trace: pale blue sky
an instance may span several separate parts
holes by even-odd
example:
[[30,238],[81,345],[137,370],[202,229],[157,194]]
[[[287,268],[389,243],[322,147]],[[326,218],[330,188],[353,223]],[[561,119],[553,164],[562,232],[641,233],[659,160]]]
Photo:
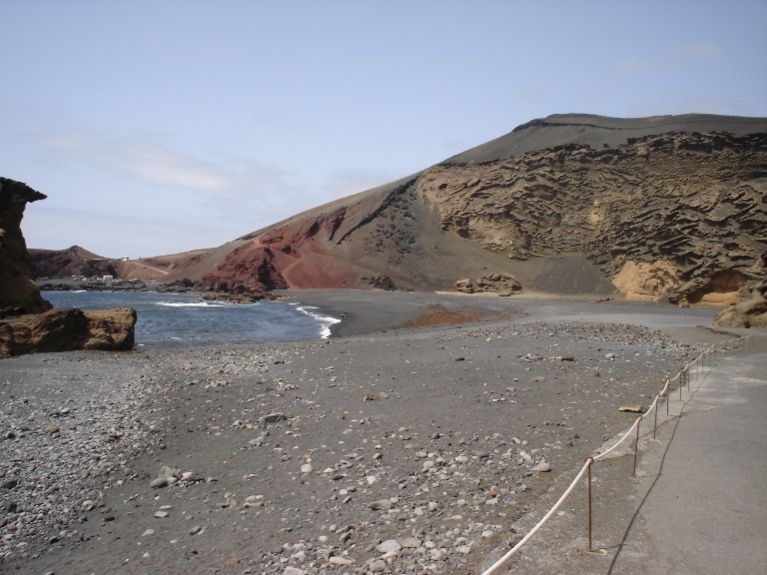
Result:
[[140,257],[215,246],[320,204],[403,177],[512,130],[517,125],[554,113],[574,112],[626,117],[696,112],[767,117],[767,1],[754,1],[442,1],[364,1],[102,0],[82,1],[0,0],[0,176],[20,180],[50,197],[27,207],[23,228],[29,247],[59,249],[77,244],[102,255]]

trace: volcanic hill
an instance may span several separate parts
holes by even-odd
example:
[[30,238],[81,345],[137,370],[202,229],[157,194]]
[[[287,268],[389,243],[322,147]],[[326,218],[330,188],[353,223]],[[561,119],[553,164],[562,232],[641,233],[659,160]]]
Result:
[[360,288],[373,287],[419,290],[510,291],[518,288],[560,294],[624,295],[635,298],[728,302],[748,281],[764,278],[767,247],[767,119],[693,114],[633,119],[568,114],[531,121],[508,134],[403,179],[312,209],[213,249],[138,260],[130,271],[135,277],[166,280],[186,278],[203,282],[212,288],[254,293],[278,288]]

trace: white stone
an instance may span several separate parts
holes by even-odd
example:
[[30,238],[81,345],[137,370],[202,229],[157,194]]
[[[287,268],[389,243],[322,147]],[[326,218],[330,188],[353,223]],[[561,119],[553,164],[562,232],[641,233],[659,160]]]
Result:
[[381,543],[376,546],[376,550],[381,553],[389,553],[391,552],[396,553],[400,551],[402,547],[398,541],[394,539],[390,539],[392,540],[387,540]]

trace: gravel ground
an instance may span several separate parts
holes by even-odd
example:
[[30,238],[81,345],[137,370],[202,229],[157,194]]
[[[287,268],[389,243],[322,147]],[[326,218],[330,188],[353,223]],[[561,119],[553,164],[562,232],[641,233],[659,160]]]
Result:
[[[119,353],[76,352],[18,357],[1,362],[0,521],[0,572],[47,573],[282,573],[475,573],[482,563],[523,536],[521,527],[584,459],[633,422],[633,415],[617,411],[622,403],[650,403],[665,379],[702,349],[648,327],[564,320],[533,323],[528,320],[403,330],[299,344]],[[687,328],[688,341],[717,337],[708,331]]]

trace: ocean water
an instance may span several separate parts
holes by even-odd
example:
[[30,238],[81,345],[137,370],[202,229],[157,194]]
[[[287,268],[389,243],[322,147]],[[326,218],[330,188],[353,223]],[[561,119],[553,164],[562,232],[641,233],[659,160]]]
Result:
[[206,301],[196,296],[147,292],[42,291],[42,295],[57,308],[73,307],[86,310],[107,309],[124,306],[135,308],[138,316],[136,328],[136,348],[170,348],[316,340],[329,337],[331,324],[338,323],[339,319],[320,314],[317,308],[296,303],[264,301],[251,304],[234,304]]

